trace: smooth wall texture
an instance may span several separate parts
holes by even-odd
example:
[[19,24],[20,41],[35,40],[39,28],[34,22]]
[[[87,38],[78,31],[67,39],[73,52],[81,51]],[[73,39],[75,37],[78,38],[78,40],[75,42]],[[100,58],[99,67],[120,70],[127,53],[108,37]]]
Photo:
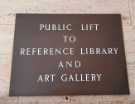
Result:
[[[135,0],[0,0],[0,104],[53,104],[135,104]],[[128,70],[128,74],[130,91],[130,95],[117,95],[91,96],[93,95],[87,96],[57,96],[35,97],[8,97],[9,91],[10,78],[11,70],[12,50],[13,46],[14,31],[15,21],[15,14],[17,13],[61,13],[68,13],[72,14],[77,13],[83,13],[94,14],[99,13],[97,14],[110,13],[118,13],[122,14],[123,31],[126,55]]]

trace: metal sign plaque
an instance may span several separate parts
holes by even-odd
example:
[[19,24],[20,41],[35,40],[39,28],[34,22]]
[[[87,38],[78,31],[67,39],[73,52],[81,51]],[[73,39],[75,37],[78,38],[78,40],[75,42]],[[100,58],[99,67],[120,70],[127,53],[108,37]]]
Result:
[[17,14],[16,17],[14,44],[13,53],[12,68],[10,88],[10,96],[33,96],[56,95],[79,95],[100,94],[104,95],[109,94],[129,94],[129,90],[128,83],[126,63],[124,48],[121,18],[121,14]]

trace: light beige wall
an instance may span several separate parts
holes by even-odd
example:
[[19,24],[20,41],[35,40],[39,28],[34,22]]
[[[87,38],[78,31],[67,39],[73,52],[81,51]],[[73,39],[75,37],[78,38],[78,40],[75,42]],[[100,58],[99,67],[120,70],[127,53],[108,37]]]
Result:
[[[135,104],[135,0],[0,0],[0,104]],[[124,36],[124,40],[126,52],[128,68],[128,73],[130,89],[131,94],[130,95],[108,96],[68,96],[55,96],[49,97],[51,96],[45,97],[8,97],[10,79],[12,51],[13,43],[14,30],[15,20],[15,14],[17,13],[91,13],[121,13],[122,15],[123,28]]]

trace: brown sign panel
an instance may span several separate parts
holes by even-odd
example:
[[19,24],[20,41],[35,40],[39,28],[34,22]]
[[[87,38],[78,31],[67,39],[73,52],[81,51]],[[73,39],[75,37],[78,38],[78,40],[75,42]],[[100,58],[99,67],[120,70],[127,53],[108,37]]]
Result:
[[121,16],[118,14],[17,14],[16,19],[13,55],[12,68],[10,88],[10,96],[32,96],[55,95],[79,95],[100,94],[104,95],[109,94],[129,94],[129,89],[128,85],[126,64],[124,48],[122,31]]

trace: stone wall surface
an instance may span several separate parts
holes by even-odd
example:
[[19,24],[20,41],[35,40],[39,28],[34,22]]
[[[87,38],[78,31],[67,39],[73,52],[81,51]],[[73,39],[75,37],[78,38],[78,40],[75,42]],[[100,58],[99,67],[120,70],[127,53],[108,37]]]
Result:
[[[135,0],[0,0],[0,104],[135,104]],[[124,36],[124,40],[126,55],[128,71],[129,84],[130,88],[130,95],[109,95],[97,96],[92,95],[86,96],[56,96],[34,97],[8,97],[10,80],[11,68],[12,53],[13,45],[14,31],[15,23],[15,14],[18,13],[68,13],[72,14],[79,13],[95,14],[112,13],[120,13],[122,16],[123,30]]]

